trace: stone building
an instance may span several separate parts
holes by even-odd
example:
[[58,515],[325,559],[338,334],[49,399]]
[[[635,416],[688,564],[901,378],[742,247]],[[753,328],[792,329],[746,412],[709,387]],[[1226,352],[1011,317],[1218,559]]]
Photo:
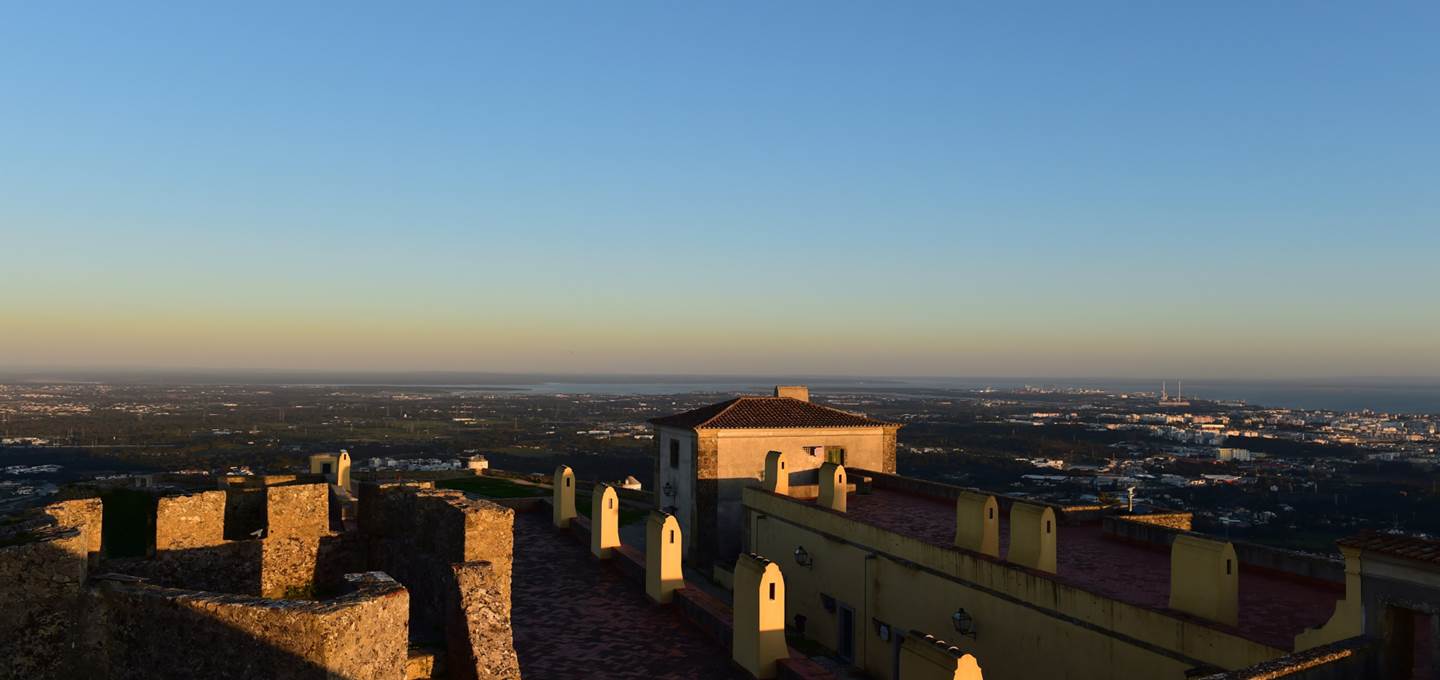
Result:
[[683,413],[652,419],[657,445],[655,495],[657,506],[675,514],[686,535],[686,558],[697,564],[724,561],[741,551],[742,489],[761,478],[769,451],[786,452],[791,487],[798,493],[819,488],[815,473],[826,462],[890,472],[895,470],[896,434],[900,426],[810,402],[808,387],[776,386],[773,396],[743,396]]

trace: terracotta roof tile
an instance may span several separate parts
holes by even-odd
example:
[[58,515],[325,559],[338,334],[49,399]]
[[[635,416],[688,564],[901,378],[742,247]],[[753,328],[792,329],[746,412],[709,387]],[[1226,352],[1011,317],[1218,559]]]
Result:
[[1372,531],[1368,531],[1336,541],[1338,545],[1433,564],[1440,564],[1440,540],[1422,538]]
[[699,429],[716,429],[838,427],[868,427],[892,425],[886,422],[797,399],[786,397],[767,397],[745,396],[673,415],[655,418],[648,421],[655,425]]

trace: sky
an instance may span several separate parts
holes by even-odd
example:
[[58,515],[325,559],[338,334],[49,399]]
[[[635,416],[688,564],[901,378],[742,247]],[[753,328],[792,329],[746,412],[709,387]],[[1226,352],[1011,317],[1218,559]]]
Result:
[[429,370],[941,376],[1287,377],[1440,375],[1440,2],[882,3],[871,2],[179,3],[0,2],[0,367]]

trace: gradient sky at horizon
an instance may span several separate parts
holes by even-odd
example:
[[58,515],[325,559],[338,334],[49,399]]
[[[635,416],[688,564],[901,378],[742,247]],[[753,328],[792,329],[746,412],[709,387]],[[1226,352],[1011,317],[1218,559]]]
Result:
[[415,4],[375,3],[3,3],[0,14],[0,367],[118,367],[940,375],[1275,377],[1440,375],[1440,3],[1407,3],[683,3],[638,1],[617,3]]

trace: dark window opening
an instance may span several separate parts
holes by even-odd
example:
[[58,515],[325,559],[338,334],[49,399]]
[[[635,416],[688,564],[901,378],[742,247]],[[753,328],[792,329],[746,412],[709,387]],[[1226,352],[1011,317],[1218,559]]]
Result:
[[1047,520],[1045,526],[1045,533],[1047,534],[1051,533],[1052,529],[1051,521]]
[[1232,574],[1232,560],[1227,559],[1225,563],[1225,572],[1227,576]]
[[672,545],[675,541],[675,531],[670,529],[669,534],[669,541]]
[[994,519],[994,510],[995,509],[991,508],[987,510],[988,519]]
[[837,624],[837,637],[836,654],[843,660],[847,662],[854,662],[854,610],[848,606],[841,606],[839,612],[839,620]]
[[772,582],[769,585],[769,599],[773,601],[776,597],[776,584]]
[[679,441],[671,439],[670,442],[670,467],[675,468],[679,468],[680,446]]

